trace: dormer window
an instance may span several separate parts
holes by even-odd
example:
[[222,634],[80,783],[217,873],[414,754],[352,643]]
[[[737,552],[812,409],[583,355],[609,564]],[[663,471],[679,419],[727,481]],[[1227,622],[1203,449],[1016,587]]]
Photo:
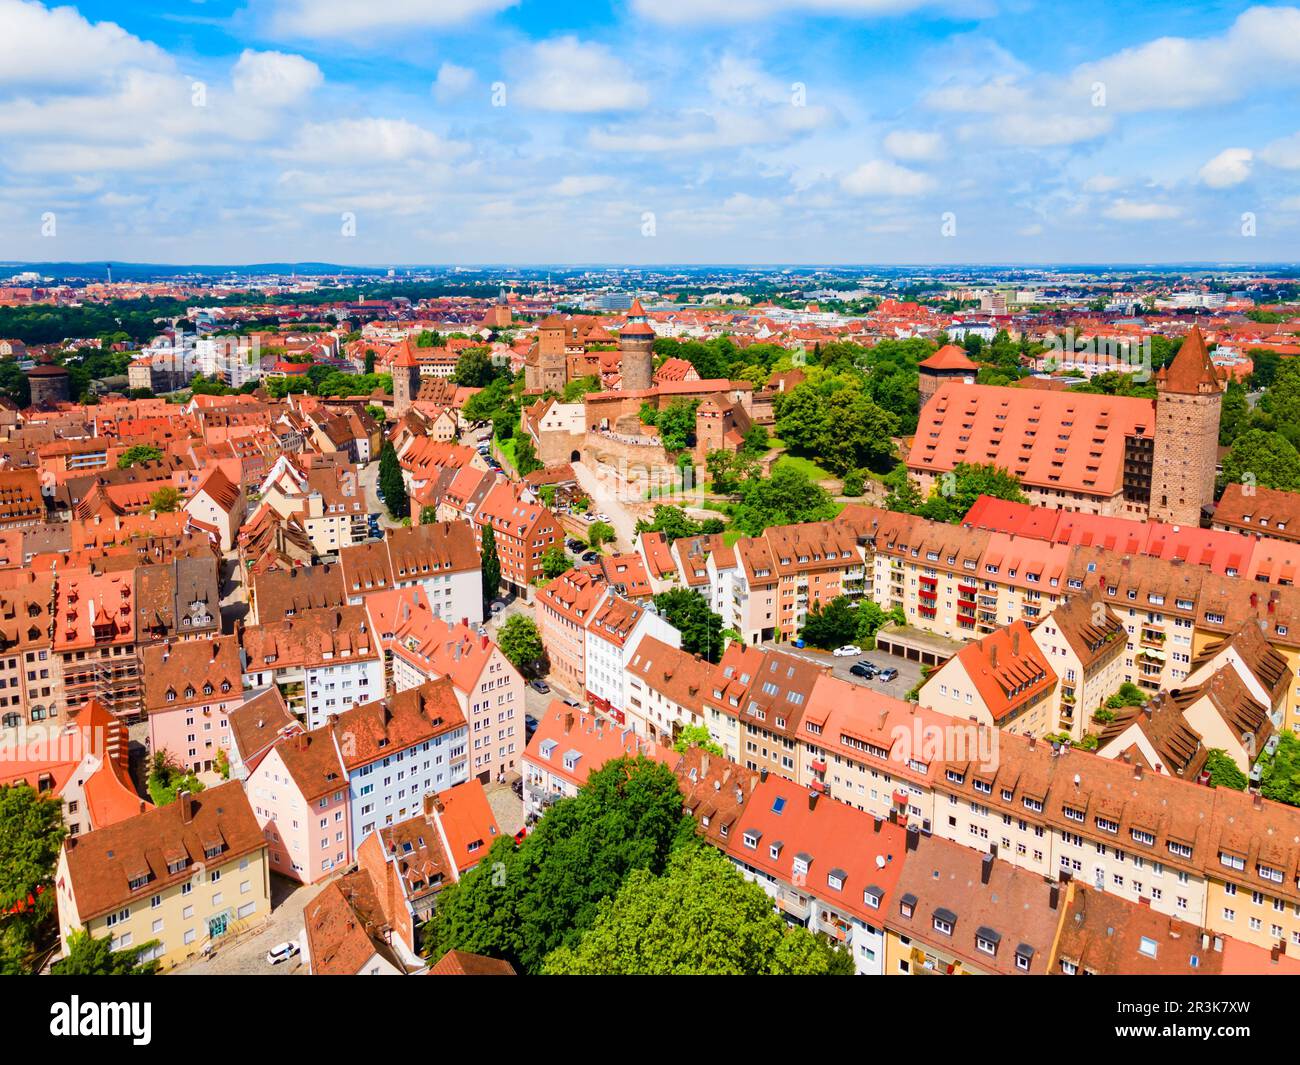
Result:
[[932,917],[933,929],[941,934],[951,936],[957,919],[953,912],[943,908],[935,910]]
[[976,932],[975,942],[977,950],[991,956],[996,956],[1000,939],[1000,934],[991,928],[981,927]]

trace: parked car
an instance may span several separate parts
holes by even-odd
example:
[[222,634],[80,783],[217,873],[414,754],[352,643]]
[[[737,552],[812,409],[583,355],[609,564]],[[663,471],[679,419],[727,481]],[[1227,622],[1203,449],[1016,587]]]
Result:
[[477,634],[481,637],[488,636],[488,630],[481,624],[476,627]]
[[870,661],[864,659],[856,664],[864,668],[868,677],[874,677],[880,673],[880,668]]
[[563,701],[565,705],[576,708],[581,708],[581,704],[578,700],[571,698],[564,698]]
[[547,683],[540,679],[536,679],[531,682],[532,688],[539,693],[544,694],[549,694],[551,689]]
[[535,732],[539,724],[538,719],[530,715],[525,715],[525,727],[526,733],[529,737]]
[[873,674],[865,667],[860,663],[852,666],[849,671],[851,675],[860,677],[870,679]]
[[798,638],[793,641],[793,646],[797,648],[804,648],[806,645],[805,641],[801,638]]
[[522,798],[523,784],[522,778],[512,781],[511,788],[516,796]]
[[897,669],[890,667],[881,671],[878,678],[883,682],[889,682],[895,680],[899,675]]
[[490,604],[490,610],[494,615],[504,609],[506,605],[506,601],[501,599],[495,599]]
[[861,648],[855,645],[845,645],[835,649],[832,653],[836,657],[852,657],[859,656],[863,653]]
[[594,551],[587,551],[581,555],[581,560],[586,563],[595,563],[599,558],[599,554]]
[[566,545],[570,551],[576,552],[585,550],[586,546],[582,541],[572,538],[566,540]]
[[300,952],[299,946],[293,941],[286,941],[274,947],[266,953],[266,962],[273,966],[297,956]]

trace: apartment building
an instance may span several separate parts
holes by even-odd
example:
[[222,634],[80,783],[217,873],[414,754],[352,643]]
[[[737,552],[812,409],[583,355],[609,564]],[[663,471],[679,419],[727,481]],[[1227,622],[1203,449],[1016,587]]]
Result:
[[464,621],[454,624],[434,615],[421,598],[400,608],[387,647],[391,649],[393,690],[401,692],[442,677],[450,678],[468,725],[471,776],[483,783],[502,780],[516,770],[525,742],[525,680],[487,635],[480,635]]
[[610,593],[609,587],[596,567],[577,567],[550,581],[537,592],[534,613],[550,666],[550,675],[562,686],[575,693],[586,691],[586,666],[587,624]]
[[651,609],[633,602],[611,591],[586,621],[584,659],[585,697],[589,705],[612,718],[620,726],[627,723],[629,667],[644,639],[653,638],[672,647],[680,647],[681,636],[674,626]]
[[714,671],[713,665],[701,657],[682,650],[677,643],[666,642],[647,634],[639,642],[626,666],[624,718],[622,722],[639,736],[671,746],[685,727],[705,727],[704,695]]
[[152,809],[114,825],[65,839],[60,852],[55,882],[61,948],[66,954],[69,934],[81,928],[98,937],[111,937],[113,950],[153,943],[144,956],[168,968],[197,954],[210,942],[269,920],[271,904],[267,847],[242,785],[234,780],[193,795],[183,791],[172,805]]
[[219,755],[229,759],[231,741],[228,714],[242,704],[241,660],[238,637],[231,635],[208,641],[165,642],[142,648],[143,702],[149,725],[149,751],[167,753],[177,765],[196,772],[211,772],[216,766]]
[[357,605],[372,592],[395,588],[421,587],[433,612],[445,619],[464,619],[476,625],[483,621],[483,596],[480,555],[472,527],[461,520],[390,529],[384,540],[343,548],[339,554],[345,592],[348,604]]
[[303,611],[302,615],[243,629],[241,641],[243,657],[243,689],[258,690],[273,684],[279,687],[291,711],[311,729],[319,727],[332,715],[381,695],[384,690],[384,664],[364,607],[347,606]]
[[443,678],[352,708],[331,721],[346,773],[350,820],[354,847],[376,829],[415,815],[420,810],[424,796],[469,780],[468,727],[451,681]]
[[271,870],[302,883],[314,883],[349,863],[352,857],[348,794],[342,761],[334,731],[327,725],[307,732],[280,733],[246,778],[245,789],[266,840]]

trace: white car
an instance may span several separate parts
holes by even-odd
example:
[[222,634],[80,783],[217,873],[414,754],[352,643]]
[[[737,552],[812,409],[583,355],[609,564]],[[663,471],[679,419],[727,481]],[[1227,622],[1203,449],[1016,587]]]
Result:
[[862,649],[854,645],[845,645],[836,649],[831,653],[836,657],[853,657],[863,655]]
[[290,959],[299,954],[299,947],[295,941],[287,941],[276,946],[267,952],[266,959],[267,963],[273,966]]

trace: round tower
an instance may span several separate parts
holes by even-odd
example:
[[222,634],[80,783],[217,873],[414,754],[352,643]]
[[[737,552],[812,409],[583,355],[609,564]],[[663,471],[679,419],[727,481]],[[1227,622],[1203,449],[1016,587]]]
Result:
[[653,329],[649,324],[639,299],[635,299],[629,311],[627,323],[619,333],[619,349],[621,365],[621,391],[645,391],[653,388],[653,348],[656,337]]

